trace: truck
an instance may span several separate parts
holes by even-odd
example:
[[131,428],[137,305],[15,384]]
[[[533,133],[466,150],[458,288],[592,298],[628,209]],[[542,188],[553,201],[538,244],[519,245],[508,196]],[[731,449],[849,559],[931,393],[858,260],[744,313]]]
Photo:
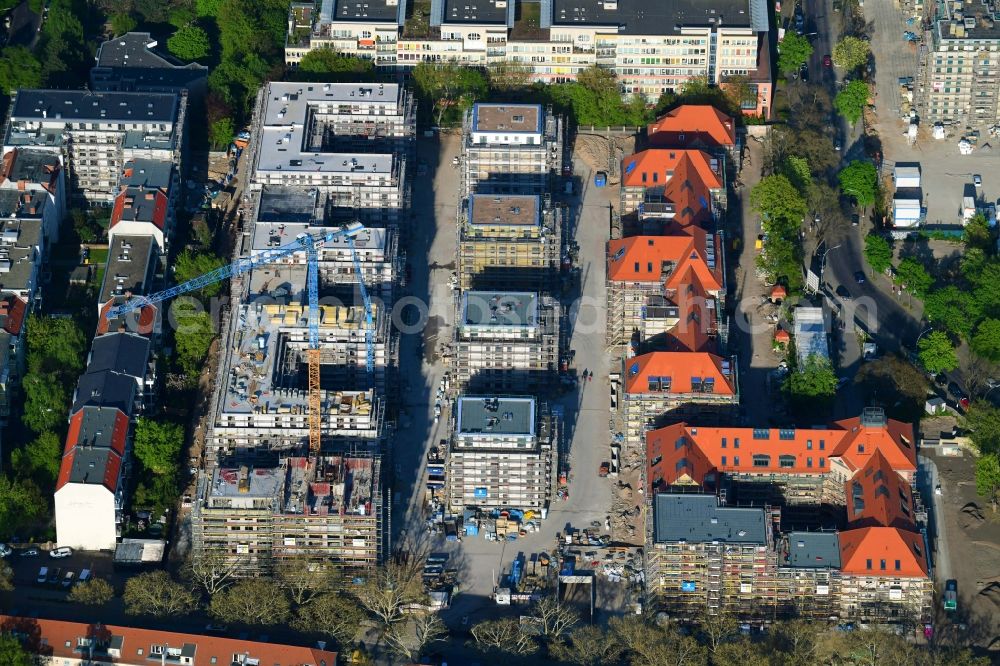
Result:
[[944,599],[944,609],[947,611],[952,612],[957,610],[957,580],[953,579],[950,579],[946,581],[943,601]]

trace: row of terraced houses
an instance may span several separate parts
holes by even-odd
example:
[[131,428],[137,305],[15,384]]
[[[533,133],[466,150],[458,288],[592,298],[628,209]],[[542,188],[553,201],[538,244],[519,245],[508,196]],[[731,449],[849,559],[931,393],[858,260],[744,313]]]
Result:
[[620,440],[645,460],[647,590],[653,605],[679,618],[725,612],[750,620],[784,615],[886,622],[929,619],[933,592],[924,511],[914,484],[917,444],[912,426],[888,419],[880,408],[867,408],[860,417],[839,421],[825,428],[737,427],[740,391],[737,358],[729,349],[723,236],[717,222],[726,209],[727,179],[732,176],[741,141],[734,119],[709,106],[680,106],[647,128],[645,149],[622,160],[620,224],[607,249],[607,344],[622,357],[621,372],[612,377],[613,402],[620,406]]

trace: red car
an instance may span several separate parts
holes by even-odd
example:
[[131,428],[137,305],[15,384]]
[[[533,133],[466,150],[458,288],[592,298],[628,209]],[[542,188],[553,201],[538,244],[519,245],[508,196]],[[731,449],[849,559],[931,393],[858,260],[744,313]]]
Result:
[[830,55],[824,55],[823,60],[823,66],[828,68],[832,67],[832,60]]

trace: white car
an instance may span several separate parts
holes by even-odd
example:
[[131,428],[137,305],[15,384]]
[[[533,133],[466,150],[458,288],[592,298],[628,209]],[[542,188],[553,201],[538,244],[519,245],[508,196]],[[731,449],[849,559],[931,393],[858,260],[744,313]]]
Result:
[[0,557],[6,557],[12,554],[12,548],[8,545],[0,542]]
[[73,553],[72,549],[68,547],[63,547],[54,549],[50,553],[50,557],[55,559],[59,559],[63,558],[70,557]]
[[974,184],[977,188],[982,186],[982,180],[981,175],[977,174],[976,173],[973,177]]

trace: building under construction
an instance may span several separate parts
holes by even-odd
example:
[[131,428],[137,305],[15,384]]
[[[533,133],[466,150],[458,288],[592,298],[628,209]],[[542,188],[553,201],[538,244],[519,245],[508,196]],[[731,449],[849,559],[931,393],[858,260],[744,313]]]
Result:
[[554,207],[548,194],[474,194],[469,196],[459,213],[458,230],[458,265],[459,285],[462,290],[502,288],[536,291],[550,291],[557,277],[560,265],[562,210]]
[[463,121],[462,168],[463,192],[466,196],[473,193],[508,194],[541,194],[551,191],[555,177],[560,176],[563,159],[563,120],[548,108],[533,104],[477,103],[466,114]]
[[454,366],[454,374],[460,390],[486,394],[514,393],[520,390],[534,391],[548,387],[556,380],[559,349],[559,307],[555,299],[532,292],[496,291],[464,291],[458,301]]
[[284,558],[299,558],[350,570],[372,567],[381,559],[384,550],[384,511],[379,456],[360,456],[287,457],[273,467],[219,467],[200,481],[192,519],[192,544],[196,561],[212,557],[219,566],[235,565],[240,576],[268,575]]

